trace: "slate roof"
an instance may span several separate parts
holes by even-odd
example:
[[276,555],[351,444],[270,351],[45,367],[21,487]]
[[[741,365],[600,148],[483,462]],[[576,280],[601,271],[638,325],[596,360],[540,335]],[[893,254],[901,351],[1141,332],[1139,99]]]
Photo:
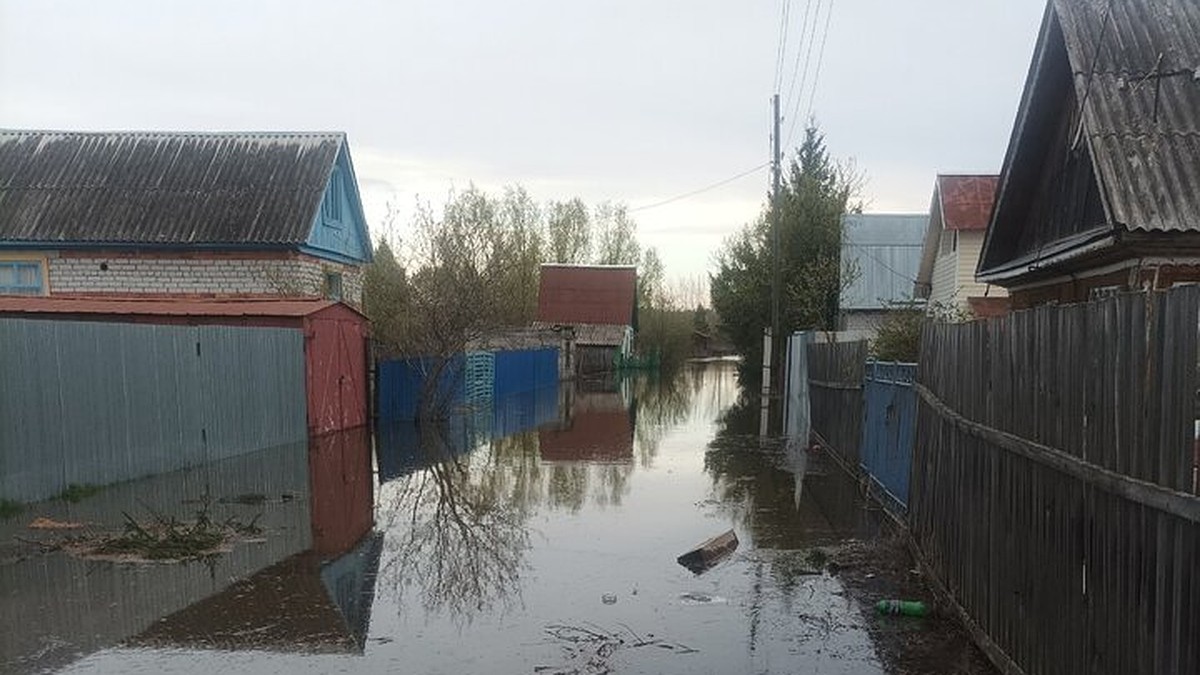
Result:
[[1113,229],[1148,232],[1200,231],[1200,39],[1200,4],[1194,0],[1049,0],[1005,160],[997,199],[979,271],[996,264],[991,249],[998,225],[1022,219],[1020,214],[1009,215],[1009,183],[1017,173],[1039,170],[1045,151],[1036,139],[1038,109],[1060,99],[1058,92],[1047,91],[1042,79],[1054,66],[1055,47],[1061,43],[1066,51],[1068,67],[1083,120],[1079,139],[1087,144],[1108,225]]
[[852,264],[857,271],[849,285],[843,288],[839,306],[844,310],[870,310],[887,309],[892,303],[912,301],[913,287],[921,260],[922,244],[929,221],[929,214],[847,214],[843,216],[842,257],[843,265]]
[[1078,98],[1083,104],[1085,128],[1102,191],[1106,195],[1110,221],[1135,231],[1200,231],[1200,38],[1200,3],[1192,0],[1051,0],[1063,33]]
[[636,268],[632,266],[591,266],[542,264],[540,272],[539,299],[537,321],[553,324],[598,324],[622,326],[633,325],[636,308]]
[[199,133],[0,131],[0,242],[107,243],[154,245],[300,245],[307,240],[337,155],[346,142],[344,133]]

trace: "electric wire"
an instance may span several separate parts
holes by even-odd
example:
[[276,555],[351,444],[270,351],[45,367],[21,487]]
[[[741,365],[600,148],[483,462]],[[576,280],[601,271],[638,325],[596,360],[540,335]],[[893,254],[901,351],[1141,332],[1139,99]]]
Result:
[[779,32],[779,42],[777,47],[777,51],[773,91],[777,92],[782,83],[784,66],[787,52],[788,26],[790,15],[790,0],[782,0],[781,4],[781,8]]
[[785,147],[790,145],[799,115],[801,105],[803,101],[812,53],[813,43],[815,39],[818,22],[820,15],[822,0],[817,0],[817,7],[813,17],[811,33],[806,41],[806,53],[804,61],[798,95],[794,107],[789,103],[791,114],[788,123],[788,130],[785,136]]
[[829,5],[827,9],[825,24],[823,30],[818,55],[814,77],[809,97],[809,104],[807,110],[806,119],[812,118],[816,93],[822,68],[823,56],[828,35],[832,13],[834,0],[829,0]]
[[750,175],[770,165],[770,162],[765,162],[752,168],[706,186],[652,203],[630,208],[627,212],[632,213],[655,208],[691,197],[717,188]]
[[[807,0],[802,20],[799,34],[800,38],[797,46],[796,57],[791,71],[791,75],[787,90],[781,100],[784,102],[783,109],[784,111],[788,110],[791,106],[793,98],[796,94],[795,86],[797,76],[800,70],[801,61],[804,50],[804,38],[813,0]],[[776,93],[779,93],[777,86]]]

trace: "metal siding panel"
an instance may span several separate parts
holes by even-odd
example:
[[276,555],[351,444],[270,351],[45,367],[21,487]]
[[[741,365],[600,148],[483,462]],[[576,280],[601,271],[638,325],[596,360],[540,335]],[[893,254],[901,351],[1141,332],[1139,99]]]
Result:
[[[0,319],[0,340],[7,346],[0,358],[0,381],[25,383],[21,390],[4,386],[0,394],[0,495],[29,502],[56,494],[69,483],[105,484],[195,465],[209,460],[305,440],[303,337],[299,330],[278,328],[201,327]],[[207,445],[201,440],[207,427]],[[195,355],[198,341],[202,356]]]
[[842,290],[840,304],[844,310],[885,308],[891,303],[912,301],[913,297],[914,283],[920,267],[923,243],[929,221],[929,215],[848,214],[843,217],[842,261],[846,264],[854,265],[858,272],[850,283]]

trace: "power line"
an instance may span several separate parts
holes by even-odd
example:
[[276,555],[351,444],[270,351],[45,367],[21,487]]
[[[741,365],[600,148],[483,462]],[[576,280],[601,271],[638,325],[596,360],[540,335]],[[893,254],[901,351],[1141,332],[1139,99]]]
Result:
[[[795,84],[797,75],[800,69],[801,56],[804,50],[804,36],[812,4],[812,0],[807,0],[804,14],[802,19],[800,33],[800,40],[797,46],[796,58],[792,70],[788,88],[783,100],[785,101],[784,110],[790,109],[792,102],[792,97],[796,95]],[[778,86],[776,90],[778,93]]]
[[627,211],[631,213],[655,208],[700,194],[722,186],[750,175],[768,166],[771,162],[765,162],[752,168],[707,186],[652,203],[632,208]]
[[807,47],[798,95],[789,122],[788,132],[785,138],[787,139],[786,143],[790,145],[791,140],[794,132],[799,114],[800,107],[803,101],[805,86],[811,61],[812,48],[816,33],[821,8],[822,0],[817,0],[817,7],[813,17],[811,33],[807,41]]
[[812,86],[810,90],[809,102],[806,117],[811,119],[815,100],[815,95],[819,81],[823,60],[823,56],[830,25],[834,0],[830,0],[826,15],[826,19],[818,52],[818,57]]
[[777,48],[777,52],[774,83],[773,90],[777,92],[783,77],[783,70],[786,54],[788,31],[788,25],[790,14],[790,0],[782,0],[781,8],[779,32],[780,38]]

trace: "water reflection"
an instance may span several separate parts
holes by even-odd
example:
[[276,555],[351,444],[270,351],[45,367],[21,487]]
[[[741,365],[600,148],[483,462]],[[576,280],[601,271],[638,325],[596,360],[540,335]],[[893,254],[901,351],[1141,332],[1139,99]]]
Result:
[[[420,458],[424,468],[407,472],[386,485],[381,498],[381,522],[384,529],[395,534],[388,539],[386,560],[380,570],[380,581],[402,607],[409,592],[418,591],[422,606],[428,614],[447,613],[457,621],[468,621],[475,613],[490,611],[509,602],[526,567],[524,556],[530,544],[521,490],[515,489],[509,470],[502,470],[494,452],[471,456],[448,440],[448,426],[426,425],[411,430],[416,440],[415,447],[404,447],[405,454]],[[408,434],[390,437],[412,439]]]
[[[382,528],[390,533],[380,577],[402,611],[415,593],[425,614],[448,617],[457,624],[469,623],[478,614],[503,613],[520,604],[521,576],[528,571],[527,554],[531,544],[530,518],[541,509],[579,513],[589,505],[602,508],[620,506],[635,467],[635,447],[642,467],[652,466],[656,443],[635,441],[637,429],[653,437],[686,415],[693,388],[684,385],[687,371],[665,380],[589,379],[556,390],[557,408],[549,412],[538,403],[532,414],[513,411],[529,407],[530,401],[498,401],[495,411],[477,411],[455,416],[438,425],[394,424],[378,429]],[[546,401],[545,396],[534,396],[532,401]]]
[[[855,489],[819,456],[797,455],[756,438],[754,405],[739,403],[733,367],[720,364],[682,369],[669,377],[580,382],[577,387],[469,411],[437,427],[393,426],[376,430],[377,485],[357,448],[370,441],[362,434],[223,468],[223,477],[132,491],[177,502],[211,484],[224,496],[263,491],[269,499],[258,508],[232,501],[221,508],[269,509],[271,533],[262,544],[241,546],[209,567],[176,565],[89,574],[84,563],[53,580],[65,587],[61,598],[46,598],[46,585],[28,568],[21,582],[37,589],[22,596],[15,581],[0,582],[4,597],[21,596],[14,610],[3,603],[6,626],[61,600],[53,621],[31,628],[20,645],[6,634],[4,670],[69,661],[27,660],[11,666],[9,644],[29,657],[50,643],[40,637],[71,635],[73,654],[120,643],[74,665],[74,671],[109,672],[177,670],[447,672],[704,672],[879,673],[861,616],[832,575],[814,573],[805,551],[868,527]],[[676,563],[679,554],[732,528],[741,544],[699,577]],[[137,619],[86,647],[80,635],[95,628],[69,625],[81,606],[95,602],[89,622],[147,606]],[[128,587],[123,593],[84,587],[109,573],[100,583]],[[605,636],[581,650],[580,635]],[[108,610],[115,597],[131,607]],[[170,574],[153,588],[145,579]],[[31,557],[43,566],[59,556]]]
[[[76,504],[52,501],[29,505],[20,518],[0,522],[0,645],[0,670],[19,672],[61,667],[91,652],[120,644],[227,648],[318,649],[362,650],[378,555],[378,538],[365,537],[373,525],[373,498],[368,434],[362,429],[235,457],[215,463],[110,486]],[[204,503],[214,521],[256,522],[263,534],[206,560],[169,564],[118,564],[85,560],[20,542],[34,536],[23,526],[37,516],[87,524],[87,532],[119,531],[125,512],[141,518],[153,513],[188,521]]]

